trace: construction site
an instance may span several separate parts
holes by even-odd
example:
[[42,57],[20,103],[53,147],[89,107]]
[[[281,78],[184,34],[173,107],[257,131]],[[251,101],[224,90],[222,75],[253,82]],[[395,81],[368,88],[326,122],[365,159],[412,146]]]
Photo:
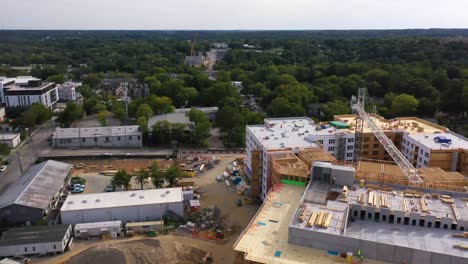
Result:
[[[361,89],[359,96],[350,101],[355,115],[335,117],[340,122],[333,124],[353,135],[353,140],[343,137],[354,146],[345,148],[352,151],[352,161],[337,158],[338,151],[327,147],[340,141],[340,137],[331,138],[326,147],[322,138],[314,141],[308,135],[303,142],[298,136],[292,144],[283,144],[270,149],[273,140],[287,142],[288,127],[302,135],[309,133],[315,125],[306,118],[294,118],[269,120],[265,122],[265,132],[259,127],[250,129],[251,152],[247,154],[251,164],[250,179],[259,179],[259,185],[268,191],[262,206],[234,246],[238,263],[306,263],[313,259],[325,263],[370,263],[380,261],[394,263],[465,263],[468,259],[468,202],[468,181],[464,175],[465,143],[466,139],[455,134],[437,138],[445,141],[447,150],[452,152],[449,166],[437,167],[430,164],[441,164],[436,162],[419,163],[412,155],[433,156],[431,150],[414,148],[415,143],[410,144],[405,138],[411,134],[428,132],[427,138],[449,132],[445,128],[419,119],[406,118],[389,121],[365,112],[365,93]],[[384,153],[375,153],[375,159],[368,155],[370,138],[376,141],[371,144],[373,148],[382,149]],[[409,157],[400,151],[405,146],[412,149]],[[276,138],[275,133],[278,125],[282,138]],[[334,127],[328,134],[337,133]],[[273,138],[266,136],[262,133],[272,134]]]

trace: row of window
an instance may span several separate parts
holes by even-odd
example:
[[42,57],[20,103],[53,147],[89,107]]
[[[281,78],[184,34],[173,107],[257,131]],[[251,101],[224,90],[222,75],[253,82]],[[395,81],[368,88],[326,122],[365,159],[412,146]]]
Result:
[[[26,247],[24,247],[24,252],[28,252],[28,248]],[[32,249],[33,253],[36,249],[35,246],[33,246]],[[54,243],[53,248],[54,249],[56,249],[56,245]]]

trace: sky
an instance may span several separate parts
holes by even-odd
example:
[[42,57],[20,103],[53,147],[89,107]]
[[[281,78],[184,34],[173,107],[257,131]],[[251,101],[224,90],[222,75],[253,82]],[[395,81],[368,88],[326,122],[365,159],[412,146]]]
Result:
[[310,29],[396,29],[419,28],[468,28],[468,0],[0,0],[0,28],[5,29],[90,29],[139,30],[175,30],[179,29],[212,30],[287,30]]

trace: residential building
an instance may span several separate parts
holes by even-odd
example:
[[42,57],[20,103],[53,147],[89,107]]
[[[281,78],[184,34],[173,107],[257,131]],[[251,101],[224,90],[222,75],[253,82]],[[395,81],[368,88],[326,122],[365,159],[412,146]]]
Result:
[[20,76],[16,78],[9,78],[1,79],[0,94],[2,103],[5,103],[6,107],[27,107],[35,103],[39,103],[44,104],[47,108],[52,108],[59,99],[57,86],[55,83],[47,82],[43,82],[39,79],[31,76]]
[[68,196],[63,205],[60,212],[62,223],[69,224],[115,221],[129,222],[136,221],[148,221],[161,220],[164,215],[170,211],[175,214],[180,216],[184,216],[184,202],[182,188],[169,188],[142,190],[137,190],[90,194],[81,194]]
[[53,225],[51,226],[36,226],[13,228],[3,233],[3,234],[0,240],[0,256],[6,257],[9,256],[14,257],[19,256],[52,254],[63,253],[70,246],[71,248],[72,226],[70,225]]
[[52,140],[53,146],[58,148],[63,147],[142,147],[142,133],[138,126],[110,126],[108,127],[99,127],[77,128],[56,128],[56,129],[52,136]]
[[0,133],[0,143],[7,145],[9,148],[13,149],[15,148],[21,143],[20,134],[14,133]]
[[30,167],[27,172],[11,185],[8,188],[0,197],[0,220],[15,224],[22,224],[26,222],[34,222],[42,220],[46,217],[53,220],[58,206],[61,201],[62,197],[66,193],[69,180],[71,176],[72,165],[57,161],[49,160]]
[[57,86],[59,98],[60,101],[76,101],[78,98],[78,94],[76,90],[77,87],[81,86],[81,82],[69,82],[71,81],[63,83]]
[[3,122],[6,115],[5,109],[4,107],[0,107],[0,122]]
[[205,63],[205,59],[203,55],[201,54],[197,55],[191,56],[185,56],[185,64],[192,67],[199,67],[204,65]]
[[[246,131],[247,174],[252,184],[252,192],[255,197],[258,191],[261,199],[265,198],[267,193],[273,185],[271,162],[273,158],[272,154],[283,151],[289,152],[293,155],[298,154],[302,150],[322,148],[339,159],[352,162],[354,153],[354,133],[348,129],[342,129],[329,125],[325,125],[315,124],[310,118],[304,117],[292,117],[290,118],[270,118],[264,120],[264,125],[257,125],[247,126]],[[298,163],[303,162],[298,159]]]

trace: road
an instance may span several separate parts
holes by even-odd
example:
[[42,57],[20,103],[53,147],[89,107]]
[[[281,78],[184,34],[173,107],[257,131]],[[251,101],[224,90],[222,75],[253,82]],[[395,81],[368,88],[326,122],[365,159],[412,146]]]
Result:
[[16,149],[12,150],[10,154],[6,157],[10,162],[7,168],[4,172],[0,174],[0,195],[8,188],[8,186],[12,183],[17,179],[35,162],[36,158],[36,153],[39,153],[45,149],[49,148],[47,139],[57,125],[54,121],[49,121],[44,124],[40,127],[31,133],[31,138],[24,142],[19,145]]

